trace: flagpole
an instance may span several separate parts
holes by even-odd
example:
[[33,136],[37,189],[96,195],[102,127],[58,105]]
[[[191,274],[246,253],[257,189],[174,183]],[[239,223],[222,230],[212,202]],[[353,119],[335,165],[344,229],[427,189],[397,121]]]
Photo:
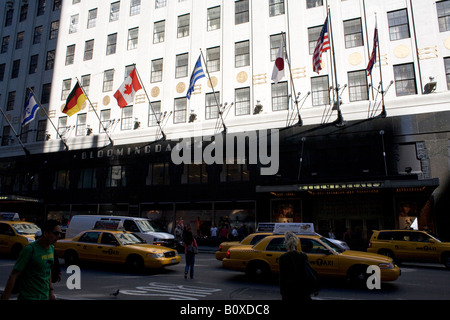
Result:
[[219,115],[222,122],[223,128],[224,129],[223,132],[225,135],[227,132],[227,128],[224,121],[217,98],[213,83],[212,83],[210,75],[208,69],[207,64],[204,57],[203,52],[200,48],[200,50],[203,62],[205,66],[206,71],[208,76],[208,80],[210,83],[211,87],[213,91],[214,96],[216,103]]
[[286,60],[288,64],[289,68],[290,77],[292,90],[295,97],[295,103],[297,111],[298,119],[298,121],[297,125],[302,127],[303,123],[301,116],[298,104],[297,92],[296,94],[295,85],[293,79],[292,71],[289,57],[287,52],[287,48],[286,37],[285,38],[286,33],[284,32],[281,33],[285,48],[286,48],[285,53]]
[[144,85],[144,84],[137,69],[136,64],[134,64],[134,67],[136,71],[136,73],[138,77],[142,87],[149,102],[150,107],[155,118],[157,122],[159,128],[161,132],[162,136],[161,140],[164,141],[166,140],[166,135],[163,130],[161,124],[161,119],[158,119],[155,112],[150,98],[149,97]]
[[378,59],[380,75],[381,90],[382,106],[381,118],[386,118],[387,114],[385,106],[385,93],[383,85],[382,69],[381,62],[381,61],[380,40],[377,23],[377,15],[375,12],[375,19],[377,36],[377,40],[378,44],[377,47]]
[[61,135],[56,127],[52,121],[49,117],[49,115],[47,111],[42,105],[40,101],[37,97],[32,88],[28,88],[33,95],[35,99],[39,105],[40,109],[42,109],[46,115],[51,124],[55,130],[58,136],[61,140],[63,143],[65,147],[65,151],[69,151],[69,147],[68,146]]
[[342,115],[340,101],[339,87],[338,83],[336,66],[335,51],[333,36],[332,28],[332,24],[330,8],[328,5],[328,19],[332,51],[332,59],[334,66],[334,74],[335,84],[336,100],[338,116],[336,120],[335,121],[335,125],[339,127],[344,126],[345,126],[345,123]]
[[110,146],[113,146],[114,144],[113,140],[112,139],[107,131],[100,118],[97,112],[93,106],[90,100],[83,87],[78,78],[76,78],[79,85],[90,105],[92,109],[97,117],[102,128],[108,137],[110,142]]
[[8,123],[10,127],[13,131],[20,144],[24,151],[27,157],[28,155],[29,157],[30,153],[26,148],[16,131],[7,117],[3,110],[4,109],[0,107],[0,111],[1,111],[4,117]]

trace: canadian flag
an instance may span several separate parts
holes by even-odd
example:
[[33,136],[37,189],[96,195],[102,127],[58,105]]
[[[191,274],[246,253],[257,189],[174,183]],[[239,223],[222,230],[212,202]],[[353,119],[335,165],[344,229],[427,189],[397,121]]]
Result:
[[114,95],[117,101],[120,108],[123,108],[133,103],[135,96],[136,92],[143,88],[142,87],[136,73],[136,69],[133,69],[125,80],[121,86]]
[[279,52],[278,53],[273,70],[272,76],[272,80],[277,84],[285,75],[284,51],[283,41],[283,39],[280,44]]

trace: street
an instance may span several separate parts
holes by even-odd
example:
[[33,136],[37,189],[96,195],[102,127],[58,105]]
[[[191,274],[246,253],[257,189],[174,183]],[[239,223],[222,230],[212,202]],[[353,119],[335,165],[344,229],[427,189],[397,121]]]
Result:
[[[149,270],[142,274],[131,274],[124,271],[122,267],[102,264],[80,264],[80,289],[70,289],[71,277],[72,273],[67,273],[66,266],[62,265],[62,281],[53,285],[60,300],[180,300],[265,301],[280,300],[279,288],[276,276],[263,282],[253,282],[247,279],[244,273],[236,272],[223,269],[220,261],[216,260],[212,252],[206,252],[196,255],[194,279],[184,279],[184,254],[180,264],[161,270]],[[372,290],[356,287],[342,280],[322,280],[320,294],[313,300],[337,301],[362,300],[366,301],[389,300],[426,300],[433,301],[450,299],[450,271],[437,264],[419,264],[405,263],[401,265],[402,274],[396,282],[383,282],[380,290]],[[14,263],[13,259],[6,257],[0,257],[0,290],[3,290]]]

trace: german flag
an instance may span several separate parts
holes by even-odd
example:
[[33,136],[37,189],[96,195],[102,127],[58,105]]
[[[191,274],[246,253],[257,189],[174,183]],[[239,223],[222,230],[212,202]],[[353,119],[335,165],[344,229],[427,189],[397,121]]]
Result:
[[75,86],[68,97],[66,101],[66,105],[62,112],[67,114],[69,117],[76,113],[80,111],[83,104],[86,100],[87,99],[80,86],[78,80]]

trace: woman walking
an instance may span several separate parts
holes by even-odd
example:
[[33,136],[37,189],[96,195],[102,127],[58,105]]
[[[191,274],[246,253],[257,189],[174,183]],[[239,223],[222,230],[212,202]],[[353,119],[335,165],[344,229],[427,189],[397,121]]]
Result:
[[188,272],[190,271],[190,279],[193,279],[194,273],[195,256],[198,252],[198,247],[190,226],[188,226],[184,233],[183,238],[185,246],[185,257],[186,263],[185,267],[184,278],[187,279]]

